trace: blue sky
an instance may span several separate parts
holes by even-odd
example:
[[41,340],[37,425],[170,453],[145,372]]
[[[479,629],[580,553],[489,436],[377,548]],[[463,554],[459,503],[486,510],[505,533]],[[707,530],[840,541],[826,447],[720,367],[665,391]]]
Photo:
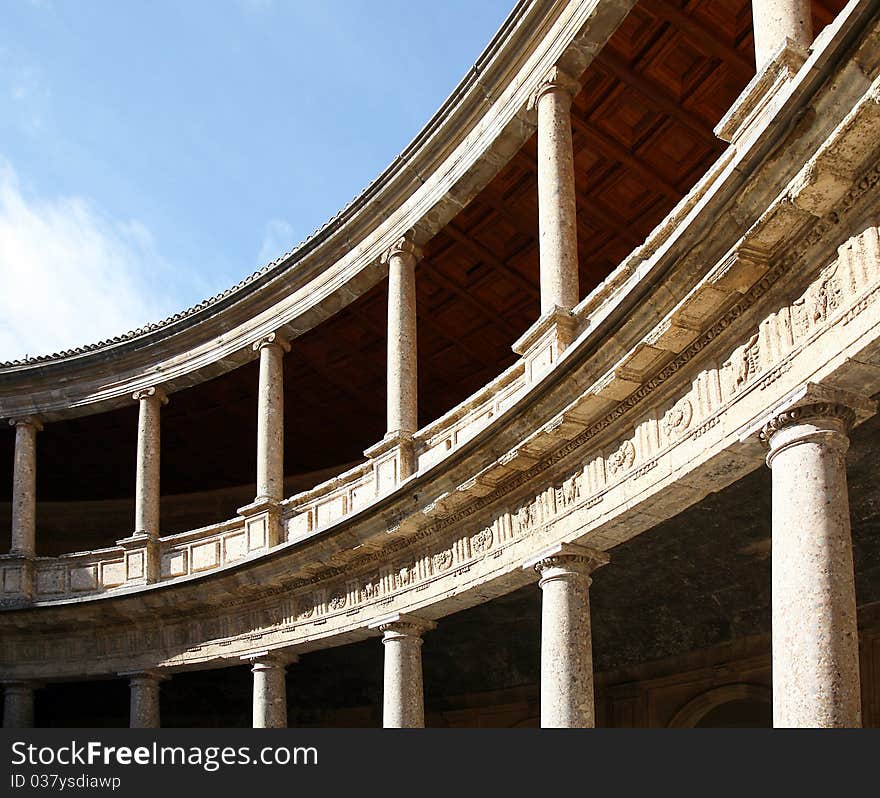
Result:
[[297,244],[363,189],[420,130],[471,66],[514,5],[514,0],[152,0],[0,0],[0,360],[55,351],[109,337],[168,315],[222,290]]

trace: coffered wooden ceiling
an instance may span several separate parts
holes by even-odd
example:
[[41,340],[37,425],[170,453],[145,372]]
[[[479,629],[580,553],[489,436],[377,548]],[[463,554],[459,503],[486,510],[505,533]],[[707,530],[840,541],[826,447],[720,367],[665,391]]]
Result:
[[[582,298],[638,245],[688,191],[724,149],[711,130],[754,74],[750,0],[641,0],[581,79],[582,87],[573,104],[581,294]],[[510,346],[537,318],[539,306],[537,232],[536,142],[533,136],[498,175],[427,247],[418,269],[419,402],[420,424],[433,420],[494,377],[515,359]],[[384,283],[299,340],[285,359],[286,473],[300,473],[352,461],[384,433],[386,288]],[[174,396],[163,413],[162,492],[179,493],[244,484],[254,481],[257,371],[255,363]],[[43,501],[132,496],[137,411],[133,408],[49,425],[39,437],[38,495]],[[0,499],[9,499],[13,448],[12,430],[0,432]],[[813,0],[814,27],[817,34],[844,5],[843,0]]]

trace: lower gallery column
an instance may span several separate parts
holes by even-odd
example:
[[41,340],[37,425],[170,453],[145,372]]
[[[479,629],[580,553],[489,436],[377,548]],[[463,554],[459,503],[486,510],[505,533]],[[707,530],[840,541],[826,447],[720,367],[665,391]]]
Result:
[[422,634],[437,627],[434,622],[408,615],[395,614],[371,624],[370,629],[377,629],[383,633],[384,662],[383,709],[383,728],[424,728],[424,698],[421,655]]
[[592,571],[608,562],[609,558],[605,552],[570,544],[560,544],[544,551],[524,563],[523,568],[536,570],[541,576],[539,585],[542,590],[541,674],[541,728],[592,728],[595,724],[591,628],[589,593]]
[[256,654],[242,656],[242,659],[251,663],[253,676],[253,728],[287,728],[286,666],[296,662],[298,658],[293,655],[285,655],[280,653],[260,652]]
[[761,431],[770,448],[766,461],[772,472],[772,640],[773,718],[775,727],[859,727],[861,722],[857,621],[845,456],[849,443],[848,433],[856,412],[843,404],[821,403],[796,407],[773,417]]
[[161,728],[160,705],[160,682],[169,677],[157,671],[150,670],[121,674],[130,678],[130,728]]
[[4,705],[3,728],[34,728],[34,691],[39,685],[33,682],[23,680],[3,681],[4,695]]

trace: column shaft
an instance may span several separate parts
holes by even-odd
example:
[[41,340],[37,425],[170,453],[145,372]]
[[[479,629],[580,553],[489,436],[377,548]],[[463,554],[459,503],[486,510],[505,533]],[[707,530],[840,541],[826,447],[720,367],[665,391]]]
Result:
[[4,705],[3,728],[32,728],[34,724],[34,684],[24,681],[4,682]]
[[286,667],[284,663],[271,657],[251,658],[253,678],[253,728],[287,728]]
[[423,728],[425,724],[423,679],[421,653],[423,633],[437,627],[434,622],[417,617],[398,614],[375,622],[369,627],[383,632],[384,664],[383,709],[383,728]]
[[145,535],[152,539],[158,538],[160,534],[160,423],[161,407],[167,400],[161,390],[150,388],[135,393],[132,397],[139,402],[135,504],[135,535]]
[[538,121],[538,182],[540,282],[541,316],[551,312],[557,307],[568,311],[579,302],[576,205],[570,107],[577,83],[558,70],[554,70],[538,91],[536,101]]
[[389,252],[387,364],[387,432],[411,434],[418,429],[417,396],[417,334],[415,268],[417,260],[417,249],[406,239],[401,239]]
[[852,727],[861,725],[857,622],[845,456],[848,445],[847,430],[854,414],[843,407],[818,405],[798,408],[764,430],[770,445],[768,464],[772,469],[772,629],[774,726],[784,727]]
[[274,333],[254,344],[254,349],[260,352],[257,433],[257,501],[279,501],[283,499],[284,453],[284,419],[283,355],[290,347],[280,335]]
[[16,427],[12,506],[12,532],[10,553],[32,558],[35,554],[36,500],[36,432],[41,429],[39,422],[32,418],[9,421]]
[[160,728],[160,682],[163,677],[154,673],[141,673],[130,676],[130,728]]
[[811,0],[753,0],[752,5],[754,39],[757,71],[760,72],[786,40],[790,39],[806,49],[812,44]]

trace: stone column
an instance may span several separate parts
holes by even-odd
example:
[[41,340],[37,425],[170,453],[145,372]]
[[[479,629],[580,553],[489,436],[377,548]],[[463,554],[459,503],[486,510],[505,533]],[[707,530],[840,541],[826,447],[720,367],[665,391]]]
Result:
[[4,694],[4,705],[3,728],[34,728],[34,691],[39,685],[29,681],[21,680],[12,680],[3,682]]
[[760,433],[771,449],[766,460],[772,471],[772,650],[774,727],[859,727],[861,720],[857,621],[845,456],[849,444],[848,433],[856,412],[843,404],[824,402],[797,406],[773,416]]
[[8,423],[16,428],[12,506],[12,532],[10,553],[32,559],[35,555],[36,505],[36,433],[42,430],[42,425],[37,418],[30,416],[13,420]]
[[160,421],[161,407],[169,401],[163,390],[157,387],[150,387],[134,392],[132,398],[139,403],[136,476],[134,540],[146,539],[146,578],[149,583],[159,579],[160,496]]
[[243,656],[242,659],[250,663],[253,676],[253,728],[287,728],[286,666],[297,661],[298,657],[265,651]]
[[19,593],[22,600],[29,603],[34,593],[36,545],[36,434],[43,429],[40,420],[33,416],[12,419],[8,422],[16,428],[13,476],[11,545],[9,554],[19,563]]
[[536,570],[541,576],[539,584],[542,590],[541,677],[541,728],[586,728],[595,726],[591,629],[589,594],[592,571],[608,562],[608,555],[601,551],[570,544],[560,544],[542,552],[524,563],[523,568]]
[[412,616],[396,614],[369,625],[383,633],[384,659],[383,728],[423,728],[425,724],[424,717],[424,698],[421,657],[422,634],[437,627],[434,622]]
[[418,428],[417,361],[417,326],[415,268],[422,255],[421,250],[413,243],[411,233],[397,240],[386,254],[389,270],[388,294],[387,377],[387,438],[396,438],[401,448],[400,479],[404,479],[414,472],[415,468],[411,438]]
[[780,49],[788,38],[805,49],[811,45],[813,36],[810,0],[752,0],[753,32],[755,45],[756,67],[759,73],[771,61],[774,54]]
[[573,152],[570,109],[573,97],[580,88],[578,81],[555,66],[536,91],[532,103],[537,110],[538,124],[538,174],[539,248],[541,316],[552,313],[558,308],[568,311],[579,302],[576,206]]
[[253,350],[259,352],[259,380],[257,434],[257,493],[255,503],[266,502],[277,502],[283,499],[284,455],[284,428],[283,415],[284,403],[283,380],[283,355],[290,350],[290,343],[279,333],[273,332],[253,344]]
[[160,682],[168,678],[162,673],[152,670],[120,674],[129,677],[130,683],[130,728],[160,728]]

